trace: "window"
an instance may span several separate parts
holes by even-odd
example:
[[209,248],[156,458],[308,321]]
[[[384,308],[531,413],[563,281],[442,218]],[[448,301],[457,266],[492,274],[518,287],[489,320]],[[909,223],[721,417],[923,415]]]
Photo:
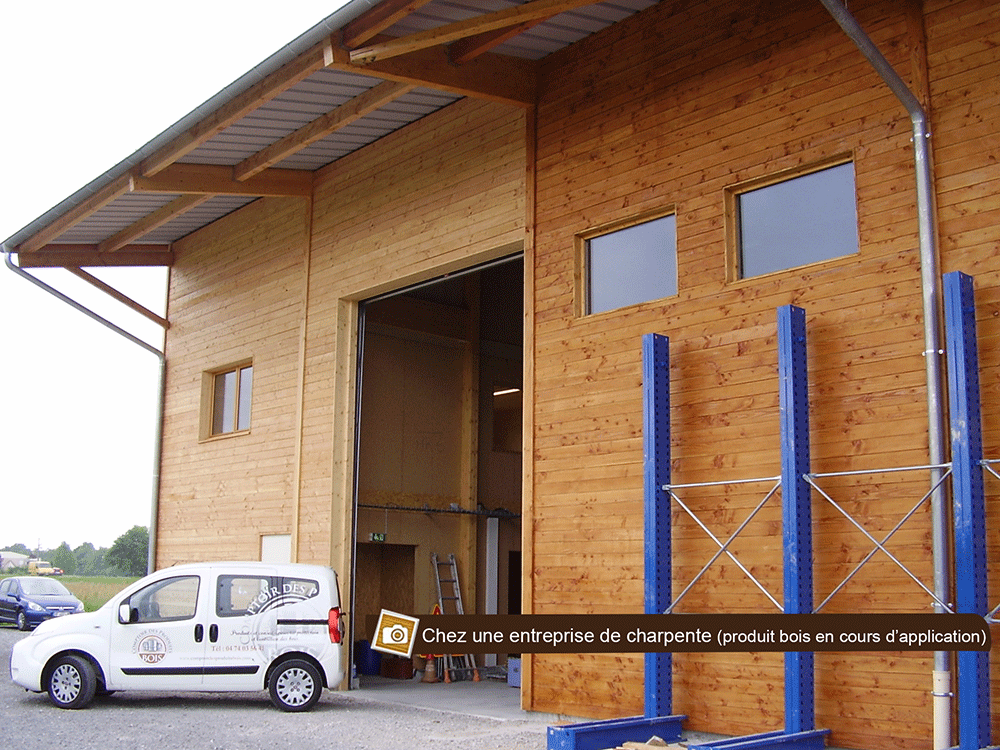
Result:
[[193,618],[196,613],[200,578],[196,576],[184,576],[161,580],[151,584],[132,594],[126,602],[129,608],[129,623],[161,622]]
[[672,213],[649,215],[596,228],[578,236],[578,261],[583,265],[582,288],[578,290],[578,297],[583,303],[580,307],[584,314],[598,313],[676,295],[677,289],[676,216]]
[[209,436],[215,436],[248,430],[250,426],[253,368],[251,363],[244,364],[210,374],[211,394],[212,405]]
[[731,229],[731,278],[747,278],[859,253],[858,227],[854,171],[852,162],[847,162],[780,181],[757,182],[734,189],[728,195]]
[[233,575],[220,575],[218,581],[216,612],[219,617],[233,617],[254,615],[276,608],[298,603],[317,596],[319,591],[318,582],[314,580],[269,576]]

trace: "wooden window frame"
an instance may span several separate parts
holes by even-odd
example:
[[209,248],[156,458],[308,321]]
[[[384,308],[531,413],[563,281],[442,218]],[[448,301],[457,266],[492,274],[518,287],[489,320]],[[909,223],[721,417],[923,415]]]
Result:
[[[247,368],[253,368],[253,360],[248,358],[222,367],[203,372],[202,383],[201,416],[200,421],[200,440],[205,441],[229,438],[234,436],[248,434],[251,430],[250,423],[244,429],[237,429],[239,414],[241,380],[240,373]],[[215,433],[215,405],[216,383],[218,378],[235,372],[236,390],[234,396],[234,402],[235,406],[233,414],[234,423],[231,429]],[[251,381],[250,412],[252,416],[252,395],[253,385]]]
[[[828,158],[811,162],[732,185],[725,189],[726,270],[727,282],[751,282],[756,279],[820,263],[842,262],[844,259],[854,257],[853,253],[785,268],[767,273],[743,277],[741,265],[742,250],[741,242],[740,197],[744,194],[846,164],[855,164],[855,205],[857,218],[856,227],[860,236],[860,206],[857,199],[857,162],[852,152],[837,154]],[[858,236],[858,253],[862,245]]]
[[[594,313],[590,311],[589,254],[589,244],[591,240],[639,225],[649,223],[670,216],[674,216],[676,229],[677,208],[674,203],[650,210],[621,219],[597,225],[575,235],[574,240],[575,247],[574,278],[574,310],[576,317],[580,318],[609,313],[625,308],[618,308]],[[675,236],[675,269],[678,262],[678,250]],[[627,306],[632,307],[639,304],[643,304],[654,300],[646,300]],[[679,292],[679,271],[678,274],[677,289],[674,296]]]

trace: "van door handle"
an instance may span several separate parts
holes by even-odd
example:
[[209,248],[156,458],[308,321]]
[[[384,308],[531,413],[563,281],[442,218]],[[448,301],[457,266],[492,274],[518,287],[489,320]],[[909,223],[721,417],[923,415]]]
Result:
[[212,624],[209,629],[209,638],[212,643],[218,642],[219,629],[217,624]]
[[200,643],[203,641],[204,633],[204,629],[202,624],[197,624],[194,628],[194,636],[195,642]]

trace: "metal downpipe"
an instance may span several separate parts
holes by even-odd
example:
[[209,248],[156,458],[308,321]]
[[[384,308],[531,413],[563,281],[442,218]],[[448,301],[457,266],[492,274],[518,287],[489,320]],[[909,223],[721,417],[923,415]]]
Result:
[[151,517],[149,529],[149,549],[147,559],[147,573],[154,571],[156,549],[160,478],[160,468],[162,456],[162,425],[165,396],[166,361],[164,352],[142,340],[29,273],[14,263],[11,258],[12,252],[4,245],[2,249],[6,266],[16,274],[65,303],[156,356],[159,361],[159,387],[154,444],[154,466],[152,478],[151,503]]
[[[924,350],[927,390],[929,462],[937,467],[946,463],[945,406],[943,392],[941,329],[941,292],[936,229],[933,207],[933,188],[927,115],[920,102],[840,0],[820,0],[841,28],[854,43],[906,109],[911,119],[913,135],[924,325]],[[931,498],[935,595],[940,602],[950,602],[950,548],[948,532],[948,504],[943,487],[933,491]],[[934,750],[952,747],[952,670],[950,653],[935,651],[932,694],[934,707]],[[942,469],[932,469],[931,486],[939,486]],[[946,611],[939,603],[935,602],[935,612]]]

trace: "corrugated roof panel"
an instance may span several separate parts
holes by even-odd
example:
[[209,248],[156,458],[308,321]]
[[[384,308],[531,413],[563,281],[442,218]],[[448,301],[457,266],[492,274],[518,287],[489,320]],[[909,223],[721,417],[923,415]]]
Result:
[[[120,197],[97,212],[82,220],[57,238],[59,243],[79,243],[90,244],[100,242],[130,226],[174,200],[178,195],[129,193]],[[143,238],[144,243],[150,241]]]
[[169,222],[143,237],[143,243],[168,243],[173,242],[247,205],[257,199],[253,197],[241,196],[218,196],[212,198],[191,210],[174,218]]

